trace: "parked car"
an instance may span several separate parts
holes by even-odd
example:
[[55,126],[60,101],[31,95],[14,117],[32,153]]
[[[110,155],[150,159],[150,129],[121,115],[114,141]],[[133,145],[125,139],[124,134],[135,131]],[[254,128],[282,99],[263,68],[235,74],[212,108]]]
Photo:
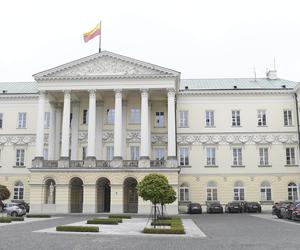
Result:
[[29,203],[27,203],[24,201],[15,200],[11,200],[12,203],[15,203],[24,205],[27,213],[29,213],[30,207]]
[[225,208],[225,212],[228,213],[242,213],[243,211],[243,206],[242,208],[241,203],[237,202],[228,202],[230,203],[226,204]]
[[223,213],[223,208],[219,201],[214,201],[210,202],[207,202],[207,210],[206,208],[207,213]]
[[300,203],[298,203],[295,207],[292,214],[292,219],[296,221],[300,220]]
[[294,211],[298,204],[300,204],[300,201],[296,201],[294,202],[288,206],[287,205],[286,212],[284,214],[285,216],[284,217],[291,220],[292,219],[292,215]]
[[189,203],[188,206],[188,213],[191,214],[202,214],[202,209],[201,204],[197,203]]
[[245,202],[244,205],[244,212],[252,212],[261,213],[262,209],[260,204],[257,202]]
[[4,210],[7,214],[7,215],[15,217],[20,216],[26,215],[26,209],[24,205],[16,203],[7,203],[9,204],[5,204]]
[[272,214],[277,216],[278,218],[282,218],[286,217],[287,210],[288,206],[292,204],[294,202],[290,201],[281,201],[279,202],[274,204],[272,208]]

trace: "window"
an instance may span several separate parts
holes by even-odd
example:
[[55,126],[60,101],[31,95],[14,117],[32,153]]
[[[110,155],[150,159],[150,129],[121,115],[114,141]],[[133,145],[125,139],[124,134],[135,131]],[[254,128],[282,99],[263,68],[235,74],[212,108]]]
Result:
[[14,199],[17,200],[23,200],[24,189],[23,184],[23,183],[19,181],[15,183],[14,188]]
[[284,110],[284,126],[292,126],[292,111],[290,110]]
[[140,153],[139,146],[131,146],[131,160],[139,160],[140,156]]
[[89,110],[85,109],[83,111],[83,124],[88,124],[88,111]]
[[155,126],[158,127],[164,127],[164,112],[156,112],[156,116],[155,123],[156,121]]
[[47,129],[50,127],[50,112],[45,112],[44,115],[44,128]]
[[243,183],[239,181],[235,183],[234,188],[234,200],[240,201],[244,201],[245,199],[244,190]]
[[242,148],[233,148],[233,166],[242,166]]
[[269,165],[268,158],[268,148],[259,148],[259,152],[260,162],[259,164],[263,166],[265,165]]
[[216,201],[218,200],[217,193],[217,186],[216,182],[212,181],[210,181],[209,183],[208,181],[207,190],[207,201]]
[[238,126],[242,125],[240,123],[240,111],[238,110],[233,110],[232,113],[232,126]]
[[294,148],[286,148],[286,164],[289,165],[295,165],[295,152]]
[[188,127],[188,111],[179,111],[179,127]]
[[207,166],[215,166],[216,164],[216,149],[214,148],[208,148],[206,149],[207,155]]
[[24,160],[25,150],[23,149],[17,149],[16,152],[16,166],[24,166]]
[[43,154],[44,160],[48,160],[48,148],[44,148],[43,150]]
[[189,201],[189,186],[187,184],[183,183],[184,184],[181,184],[179,189],[180,193],[180,201]]
[[262,183],[261,186],[260,193],[261,191],[261,201],[270,201],[272,200],[271,191],[271,186],[269,182],[266,181]]
[[18,128],[26,128],[26,113],[18,113]]
[[107,115],[107,123],[110,124],[114,124],[115,114],[115,109],[107,109],[106,114],[107,112],[106,117]]
[[55,204],[56,189],[56,185],[54,180],[50,179],[48,179],[45,183],[45,204]]
[[205,118],[206,119],[205,122],[205,126],[208,127],[214,127],[214,111],[206,111]]
[[107,146],[107,152],[106,159],[110,161],[113,160],[114,154],[114,147],[112,146]]
[[87,154],[87,146],[83,146],[85,147],[82,147],[82,159],[84,160],[86,158]]
[[257,113],[258,122],[258,126],[264,126],[268,125],[266,123],[266,110],[258,110]]
[[0,113],[0,128],[3,128],[3,113]]
[[288,200],[293,201],[298,200],[298,194],[297,185],[294,183],[292,182],[288,184]]
[[164,148],[155,148],[154,151],[154,156],[155,160],[164,160],[165,158],[165,152]]
[[141,110],[137,108],[132,108],[131,111],[131,115],[130,119],[131,123],[133,123],[137,124],[141,123]]
[[188,166],[189,164],[189,152],[188,148],[181,148],[179,149],[180,161],[180,166]]

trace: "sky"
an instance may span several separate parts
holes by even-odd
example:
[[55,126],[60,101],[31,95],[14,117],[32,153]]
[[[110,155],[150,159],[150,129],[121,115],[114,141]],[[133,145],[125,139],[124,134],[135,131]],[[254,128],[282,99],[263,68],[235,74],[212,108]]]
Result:
[[153,0],[149,1],[139,0],[50,0],[13,0],[0,2],[0,82],[27,81],[33,81],[32,75],[39,72],[98,52],[99,39],[95,38],[87,43],[83,43],[83,33],[89,31],[101,20],[102,24],[102,33],[101,37],[102,49],[179,71],[183,78],[217,78],[254,77],[254,71],[258,77],[265,77],[266,69],[274,69],[274,58],[278,77],[296,81],[300,81],[300,20],[299,15],[300,1],[284,0],[180,0]]

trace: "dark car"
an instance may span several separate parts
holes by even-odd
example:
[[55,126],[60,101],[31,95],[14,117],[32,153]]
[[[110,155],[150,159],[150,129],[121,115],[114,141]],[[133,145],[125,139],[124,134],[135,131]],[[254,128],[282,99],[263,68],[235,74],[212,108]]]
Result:
[[272,214],[277,216],[278,218],[282,218],[286,217],[287,210],[289,206],[294,202],[291,201],[281,201],[279,202],[274,204],[272,208]]
[[299,203],[300,205],[300,201],[295,201],[297,202],[294,202],[288,206],[287,205],[286,211],[287,212],[285,212],[283,217],[291,220],[292,219],[292,215],[294,211],[298,205]]
[[192,203],[188,204],[188,213],[191,214],[202,214],[202,209],[201,204],[197,203]]
[[296,205],[293,211],[292,215],[292,219],[296,221],[299,221],[300,219],[300,203]]
[[244,205],[244,212],[252,212],[261,213],[262,209],[260,204],[257,202],[245,202]]
[[242,203],[236,202],[228,202],[230,203],[226,204],[225,208],[225,212],[230,213],[242,213],[243,209],[242,205],[240,204]]
[[221,202],[216,201],[212,201],[214,202],[207,202],[207,213],[223,213],[223,208],[221,204],[219,203]]

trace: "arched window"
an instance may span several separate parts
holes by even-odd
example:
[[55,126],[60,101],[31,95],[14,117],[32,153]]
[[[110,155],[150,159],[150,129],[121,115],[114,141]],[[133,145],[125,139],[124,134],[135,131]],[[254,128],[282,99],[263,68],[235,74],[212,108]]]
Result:
[[21,181],[17,181],[14,186],[14,200],[23,200],[24,190],[23,183]]
[[207,185],[207,201],[216,201],[218,200],[217,193],[217,183],[214,181],[209,181]]
[[243,184],[241,181],[237,181],[236,183],[235,181],[234,188],[234,200],[240,201],[244,201],[245,199],[244,185]]
[[288,184],[288,200],[294,201],[298,199],[298,194],[297,185],[294,183],[292,182]]
[[189,187],[186,183],[182,183],[184,184],[181,184],[180,189],[180,201],[189,201]]
[[261,190],[260,188],[261,196],[261,201],[271,201],[272,199],[271,190],[271,186],[269,182],[267,181],[265,181],[261,183]]
[[49,179],[45,181],[45,204],[55,204],[56,189],[56,185],[54,180],[53,179]]

